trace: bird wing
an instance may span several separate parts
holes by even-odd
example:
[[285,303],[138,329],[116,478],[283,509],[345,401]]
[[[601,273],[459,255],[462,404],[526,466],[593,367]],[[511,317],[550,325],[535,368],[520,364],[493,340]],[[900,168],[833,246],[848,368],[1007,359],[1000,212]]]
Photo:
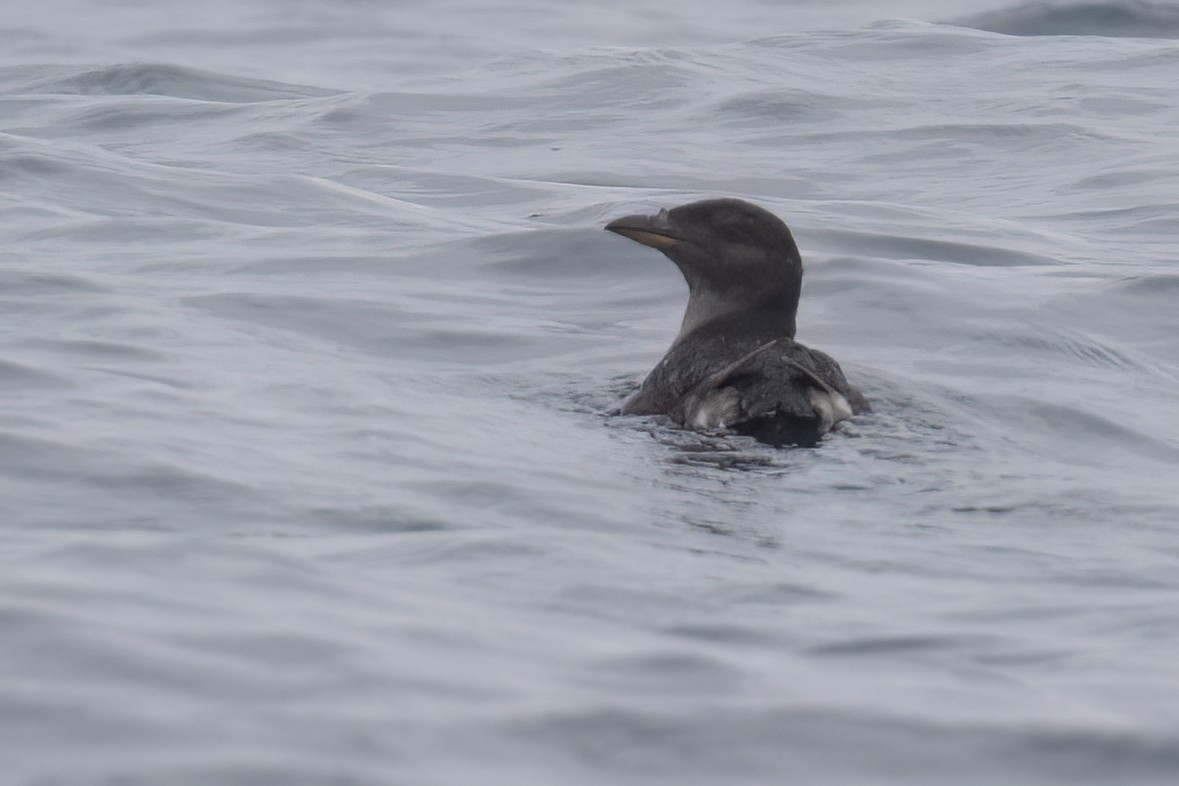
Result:
[[827,356],[787,338],[780,338],[761,345],[701,381],[683,396],[672,411],[672,417],[687,427],[706,432],[739,431],[742,424],[762,418],[809,422],[820,435],[853,414],[853,408],[841,388],[848,387],[837,364]]

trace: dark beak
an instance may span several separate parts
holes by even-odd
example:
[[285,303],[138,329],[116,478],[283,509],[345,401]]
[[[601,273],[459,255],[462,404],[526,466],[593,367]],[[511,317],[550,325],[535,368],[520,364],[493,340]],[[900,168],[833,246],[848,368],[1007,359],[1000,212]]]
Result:
[[606,225],[605,229],[616,233],[644,245],[663,250],[673,247],[684,240],[672,224],[667,210],[661,210],[658,214],[651,216],[637,215],[627,216],[613,220]]

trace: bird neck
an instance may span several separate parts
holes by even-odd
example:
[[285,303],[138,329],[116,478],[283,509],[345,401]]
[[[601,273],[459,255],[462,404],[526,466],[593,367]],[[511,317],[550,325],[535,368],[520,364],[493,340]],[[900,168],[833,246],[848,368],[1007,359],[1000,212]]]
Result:
[[767,340],[783,337],[793,338],[796,330],[795,317],[798,300],[797,291],[792,297],[780,295],[751,300],[747,292],[742,297],[734,297],[706,289],[694,289],[690,295],[676,343],[697,332],[722,333],[735,336],[753,334],[764,335]]

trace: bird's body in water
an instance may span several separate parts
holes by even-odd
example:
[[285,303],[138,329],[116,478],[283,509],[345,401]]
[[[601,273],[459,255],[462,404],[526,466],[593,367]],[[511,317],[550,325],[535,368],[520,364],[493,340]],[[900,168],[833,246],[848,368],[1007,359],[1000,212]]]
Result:
[[689,299],[679,335],[636,393],[623,404],[623,413],[642,415],[666,414],[683,426],[707,433],[741,433],[772,444],[813,444],[841,421],[870,408],[861,393],[847,382],[837,362],[825,354],[794,341],[796,315],[801,287],[802,261],[790,231],[779,218],[759,207],[737,199],[716,199],[689,204],[651,216],[629,216],[607,223],[606,229],[661,251],[677,264],[689,285]]

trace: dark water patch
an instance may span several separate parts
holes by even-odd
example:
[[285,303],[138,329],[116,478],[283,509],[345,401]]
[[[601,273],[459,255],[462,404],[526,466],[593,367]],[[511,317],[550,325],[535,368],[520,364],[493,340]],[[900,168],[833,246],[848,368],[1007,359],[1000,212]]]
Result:
[[[691,445],[686,448],[678,435],[662,434],[657,438],[664,444],[679,450],[668,457],[669,462],[690,467],[708,467],[726,470],[751,470],[783,466],[775,457],[752,450],[744,451],[727,440],[715,449],[700,450],[700,443],[695,437],[687,438]],[[729,536],[739,531],[729,523],[727,516],[711,517],[687,516],[684,522],[696,529],[714,534]],[[753,438],[746,438],[752,443],[757,443]]]
[[962,57],[987,51],[987,42],[976,35],[966,35],[962,31],[950,30],[930,24],[915,23],[905,20],[882,19],[871,23],[861,35],[850,35],[843,31],[827,37],[818,37],[809,32],[774,35],[756,38],[747,43],[753,46],[788,50],[793,55],[800,50],[811,56],[835,52],[841,63],[861,63],[871,70],[873,80],[879,73],[878,64],[883,60],[895,58],[907,62],[911,61],[915,52],[934,58],[947,56]]
[[842,230],[810,229],[807,234],[819,236],[844,252],[855,252],[888,259],[909,260],[917,259],[985,267],[1056,266],[1060,264],[1059,260],[1039,254],[996,246]]
[[835,602],[843,597],[842,593],[831,592],[817,587],[788,581],[775,580],[767,584],[752,587],[739,585],[732,593],[732,601],[739,606],[763,607],[773,609],[802,604]]
[[725,99],[712,110],[718,121],[739,125],[745,127],[764,125],[776,126],[783,123],[815,122],[820,123],[837,122],[844,108],[850,108],[850,102],[838,101],[829,96],[822,96],[802,91],[781,90],[777,91],[759,91]]
[[1120,226],[1115,231],[1122,235],[1127,235],[1133,237],[1155,235],[1165,237],[1165,242],[1170,243],[1172,239],[1179,234],[1179,217],[1169,216],[1157,218],[1147,218]]
[[186,391],[207,389],[207,385],[203,383],[198,383],[157,374],[151,374],[119,368],[113,368],[98,366],[91,363],[84,363],[78,368],[91,372],[147,382],[173,389]]
[[314,144],[301,135],[294,132],[262,131],[248,133],[237,138],[236,142],[242,147],[248,149],[256,149],[261,151],[290,153],[297,152],[313,152]]
[[[1082,176],[1074,182],[1074,188],[1091,189],[1101,192],[1108,192],[1112,189],[1143,186],[1149,183],[1179,179],[1175,173],[1164,169],[1148,169],[1121,167],[1115,171]],[[1169,207],[1172,213],[1176,205],[1164,206]]]
[[998,353],[1009,359],[1014,348],[1025,361],[1034,355],[1047,359],[1057,358],[1066,361],[1078,361],[1086,366],[1119,370],[1143,370],[1155,366],[1130,350],[1119,349],[1097,338],[1043,325],[1036,325],[989,337],[986,341],[999,347]]
[[[568,750],[596,764],[599,772],[617,780],[651,783],[796,783],[953,784],[992,786],[995,782],[1085,784],[1133,783],[1148,786],[1170,784],[1179,756],[1174,737],[1064,724],[1024,723],[1015,728],[983,723],[968,724],[804,707],[755,710],[715,707],[697,716],[616,709],[554,714],[514,725],[518,744]],[[963,768],[963,761],[987,760],[987,768]]]
[[0,180],[9,179],[21,176],[42,177],[50,177],[69,173],[72,167],[67,163],[48,155],[40,155],[33,153],[18,153],[4,155],[0,160]]
[[[1140,491],[1137,487],[1155,482],[1157,472],[1166,472],[1166,466],[1145,467],[1145,484],[1132,481],[1130,470],[1122,470],[1126,458],[1142,458],[1141,453],[1113,452],[1109,447],[1078,434],[1072,443],[1059,450],[1073,466],[1091,466],[1101,473],[1127,479],[1117,488],[1093,492],[1096,483],[1079,484],[1061,477],[1062,473],[1048,474],[1039,469],[1043,464],[1031,457],[1052,452],[1055,441],[1035,432],[1036,427],[1019,420],[1026,433],[1036,435],[1025,443],[1028,451],[1013,458],[1010,471],[996,473],[992,479],[980,478],[975,485],[960,489],[952,509],[959,521],[969,526],[1014,526],[1022,533],[1027,527],[1038,529],[1063,522],[1069,528],[1088,527],[1097,532],[1107,532],[1111,526],[1120,532],[1146,527],[1173,514],[1174,507],[1163,483],[1161,494],[1150,488]],[[1083,586],[1090,571],[1078,566],[1077,557],[1065,560],[1046,553],[1039,561],[1037,573],[1055,582],[1067,580]],[[1005,565],[1031,562],[1029,551],[1010,548],[998,550],[992,547],[980,562],[972,558],[969,564],[995,564],[998,559]],[[1128,587],[1151,581],[1114,567],[1108,575],[1119,575]]]
[[13,269],[0,270],[0,293],[14,297],[40,297],[55,298],[67,295],[86,295],[109,292],[109,289],[81,276]]
[[0,389],[8,390],[19,389],[49,389],[69,387],[70,383],[57,376],[24,364],[0,360]]
[[955,20],[955,24],[987,31],[1018,36],[1093,36],[1149,38],[1179,38],[1179,5],[1172,3],[1146,2],[1142,0],[1117,0],[1112,2],[1033,2]]
[[206,473],[163,462],[153,462],[119,469],[97,469],[90,474],[92,480],[108,491],[132,490],[162,496],[174,502],[193,503],[212,503],[247,497],[262,500],[264,496],[258,491],[238,482],[212,476]]
[[[754,438],[735,435],[729,436],[704,434],[676,425],[669,417],[660,415],[643,417],[619,415],[610,419],[613,426],[627,428],[650,435],[655,441],[671,450],[666,456],[666,462],[689,469],[696,468],[741,471],[790,466],[794,449],[777,449],[758,443]],[[696,529],[722,535],[733,534],[738,528],[725,522],[702,516],[693,516],[686,522]]]
[[[508,391],[508,397],[527,405],[541,405],[554,411],[582,416],[587,423],[599,424],[608,428],[631,428],[636,419],[620,415],[620,408],[625,399],[638,388],[640,380],[637,375],[622,375],[605,379],[605,371],[598,372],[592,357],[582,364],[582,371],[553,373],[548,366],[537,371],[529,370],[506,375],[479,375],[480,382]],[[603,360],[600,365],[608,370],[613,366],[613,357]]]
[[1113,142],[1117,139],[1110,135],[1097,132],[1091,128],[1074,123],[1049,122],[1040,123],[1014,122],[1010,123],[978,123],[924,124],[895,132],[898,137],[913,139],[932,139],[938,143],[950,138],[962,149],[969,149],[969,145],[1001,146],[1004,156],[1020,151],[1016,144],[1022,144],[1024,150],[1066,149],[1080,141]]
[[75,220],[49,228],[24,233],[21,239],[31,241],[51,241],[72,240],[97,243],[171,243],[202,242],[223,239],[226,234],[225,227],[215,222],[162,216],[137,218],[119,216],[98,218],[87,220]]
[[332,110],[319,115],[322,119],[331,121],[369,117],[375,109],[379,114],[406,119],[423,119],[431,117],[442,117],[451,118],[464,111],[502,111],[525,107],[526,103],[518,95],[489,95],[476,92],[450,93],[414,92],[381,92],[341,99],[347,101],[346,108]]
[[222,74],[198,69],[158,63],[131,63],[86,70],[60,66],[36,69],[25,66],[0,70],[0,78],[13,93],[81,95],[151,95],[226,103],[243,103],[336,95],[339,91]]
[[189,133],[192,125],[207,121],[211,123],[230,122],[224,116],[238,111],[236,107],[231,107],[208,104],[177,106],[174,100],[163,98],[137,98],[82,110],[70,117],[67,123],[75,133],[114,134],[145,134],[144,129],[150,127],[177,127],[177,133]]
[[[167,783],[171,786],[207,786],[212,783],[246,786],[266,786],[279,783],[288,786],[390,786],[390,772],[396,772],[397,768],[353,761],[347,765],[347,771],[340,765],[317,760],[312,743],[306,743],[300,751],[280,753],[244,752],[225,756],[226,760],[211,764],[190,763],[165,765],[158,762],[158,755],[141,764],[121,763],[102,770],[104,784],[123,786],[147,786],[151,784]],[[72,780],[72,776],[48,766],[39,771],[51,773],[35,783],[58,786],[83,786],[83,781]],[[146,735],[137,739],[141,742],[152,740],[151,744],[156,751],[167,750],[171,739],[154,739],[155,723],[144,721]],[[357,731],[354,737],[340,744],[370,746],[369,755],[380,746],[370,742],[365,732]],[[423,777],[412,782],[425,784],[442,782]],[[405,735],[406,729],[398,729],[398,736]],[[192,43],[186,36],[182,43]],[[136,739],[128,732],[126,739]],[[325,741],[321,738],[316,741],[322,745]],[[263,42],[272,43],[268,36]]]
[[11,26],[0,29],[0,42],[7,46],[18,46],[24,44],[34,44],[43,45],[50,40],[50,36],[41,31],[31,27],[23,27]]
[[371,505],[352,508],[317,508],[307,511],[312,518],[325,524],[334,531],[351,531],[378,534],[436,532],[456,529],[455,523],[435,518],[427,518],[408,514],[402,507]]
[[838,431],[826,436],[810,462],[821,461],[817,466],[808,466],[808,493],[838,497],[844,505],[862,501],[874,519],[888,520],[887,499],[907,498],[916,504],[926,506],[932,515],[918,520],[923,523],[935,523],[946,500],[960,502],[964,483],[994,483],[994,479],[979,477],[977,468],[987,465],[999,446],[989,433],[989,425],[970,398],[962,395],[957,389],[908,378],[900,371],[888,374],[876,370],[858,373],[858,382],[869,398],[873,411],[843,423]]
[[779,647],[783,644],[781,637],[766,630],[750,626],[721,623],[694,623],[672,624],[662,629],[664,633],[689,640],[709,644],[773,647]]
[[[1169,113],[1173,111],[1173,107],[1164,101],[1120,96],[1104,96],[1085,99],[1080,102],[1079,106],[1094,115],[1122,120],[1128,117],[1141,116],[1145,118],[1154,113],[1162,112]],[[1166,174],[1173,177],[1171,173]]]
[[927,635],[906,635],[859,637],[813,646],[807,649],[810,654],[821,656],[837,656],[846,657],[892,655],[926,655],[940,651],[960,649],[972,650],[989,643],[991,639],[978,636],[960,636],[945,634],[929,634]]
[[696,693],[729,693],[740,686],[742,675],[740,670],[715,657],[702,653],[672,651],[660,653],[641,653],[597,660],[589,667],[588,672],[580,681],[601,688],[622,684],[628,692],[640,694],[680,694],[685,683],[691,684]]
[[256,492],[243,484],[163,461],[145,461],[130,459],[118,452],[74,444],[67,440],[24,436],[16,433],[0,432],[0,471],[10,476],[35,481],[52,481],[73,484],[82,483],[114,497],[145,495],[163,497],[173,502],[184,503],[211,502],[228,499],[253,498]]
[[972,513],[992,515],[1004,515],[1012,513],[1018,509],[1015,506],[994,504],[995,505],[969,505],[950,508],[950,510],[956,513]]
[[1172,298],[1179,297],[1179,274],[1163,273],[1155,273],[1144,275],[1128,277],[1109,285],[1109,289],[1138,297],[1159,298],[1173,303]]

